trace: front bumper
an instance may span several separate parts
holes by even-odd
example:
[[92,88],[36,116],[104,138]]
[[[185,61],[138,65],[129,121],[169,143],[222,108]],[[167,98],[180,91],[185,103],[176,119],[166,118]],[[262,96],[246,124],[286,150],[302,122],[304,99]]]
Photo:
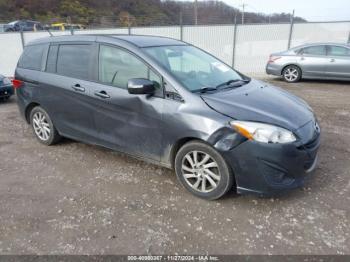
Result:
[[320,143],[320,134],[316,134],[309,142],[301,145],[297,143],[285,144],[265,144],[252,141],[245,141],[235,148],[224,153],[225,159],[231,166],[235,176],[238,193],[254,193],[260,195],[267,196],[276,195],[285,191],[303,186],[305,181],[310,173],[314,170],[317,164],[317,154]]
[[14,93],[14,91],[12,85],[7,85],[9,86],[0,86],[0,98],[7,97],[9,97],[13,95]]

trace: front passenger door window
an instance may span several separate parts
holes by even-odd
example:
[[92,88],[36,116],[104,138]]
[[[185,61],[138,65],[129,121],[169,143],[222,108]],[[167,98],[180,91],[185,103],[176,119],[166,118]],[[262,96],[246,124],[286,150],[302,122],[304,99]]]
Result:
[[155,95],[162,96],[162,80],[160,76],[151,69],[142,61],[134,55],[130,53],[119,48],[108,46],[101,45],[99,52],[99,81],[106,84],[125,89],[127,89],[127,84],[129,79],[136,78],[143,78],[151,80],[155,83],[156,93]]
[[350,57],[350,49],[344,47],[338,46],[329,46],[328,49],[328,55],[331,56],[346,56]]

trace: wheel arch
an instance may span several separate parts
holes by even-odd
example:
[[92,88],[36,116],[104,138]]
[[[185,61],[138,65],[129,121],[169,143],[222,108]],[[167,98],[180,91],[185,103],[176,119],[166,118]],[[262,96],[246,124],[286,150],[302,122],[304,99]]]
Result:
[[299,68],[299,69],[302,77],[303,72],[301,67],[299,67],[301,66],[295,63],[289,63],[291,64],[284,65],[280,73],[282,77],[283,75],[283,73],[285,69],[289,66],[294,66],[298,68]]
[[186,137],[179,139],[172,147],[170,153],[170,160],[171,168],[174,169],[175,165],[175,159],[178,152],[182,146],[191,141],[199,141],[208,144],[207,142],[199,138],[193,137]]
[[25,120],[26,120],[29,125],[30,123],[30,114],[33,109],[38,106],[40,106],[40,104],[35,102],[31,102],[30,105],[29,103],[25,109]]

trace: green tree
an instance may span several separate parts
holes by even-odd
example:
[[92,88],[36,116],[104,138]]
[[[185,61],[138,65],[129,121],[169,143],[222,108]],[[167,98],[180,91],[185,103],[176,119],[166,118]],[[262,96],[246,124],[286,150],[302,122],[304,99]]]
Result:
[[60,14],[64,17],[70,17],[71,20],[72,18],[72,22],[82,23],[85,24],[89,23],[90,20],[94,14],[94,10],[88,7],[84,6],[81,2],[77,0],[73,1],[69,0],[64,0],[61,2],[60,9]]

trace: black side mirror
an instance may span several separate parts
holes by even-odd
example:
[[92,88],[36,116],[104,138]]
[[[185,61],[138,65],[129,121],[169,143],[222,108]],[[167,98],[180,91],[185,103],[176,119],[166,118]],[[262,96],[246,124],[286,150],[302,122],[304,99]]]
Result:
[[146,94],[150,95],[154,94],[155,90],[155,86],[153,82],[147,79],[139,78],[133,78],[135,79],[130,79],[128,82],[128,86],[127,86],[129,94],[139,94],[137,95]]

